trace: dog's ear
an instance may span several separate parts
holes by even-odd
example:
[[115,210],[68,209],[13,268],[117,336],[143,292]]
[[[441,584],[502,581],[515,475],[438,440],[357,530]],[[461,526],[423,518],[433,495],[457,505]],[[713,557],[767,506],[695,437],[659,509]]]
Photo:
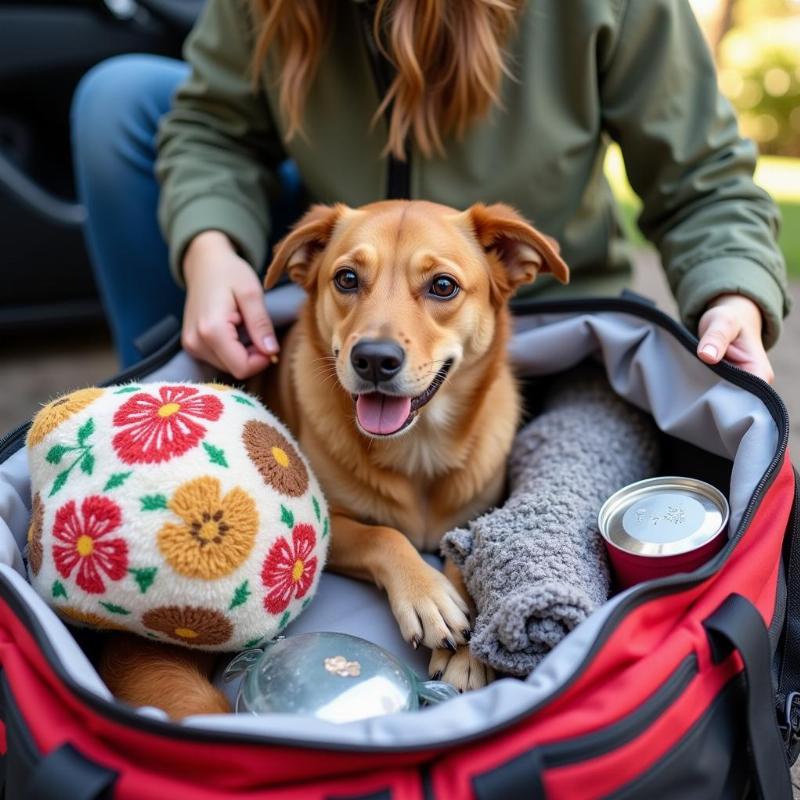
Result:
[[495,255],[504,268],[501,275],[495,276],[498,290],[505,299],[520,285],[534,281],[539,272],[549,272],[564,285],[569,282],[569,268],[560,256],[558,243],[552,238],[538,231],[513,208],[505,204],[498,203],[491,205],[477,204],[468,209],[467,214],[476,239],[485,252]]
[[263,288],[270,289],[275,285],[283,272],[287,271],[291,279],[305,288],[309,288],[313,280],[314,266],[318,256],[329,242],[336,224],[347,208],[342,203],[330,206],[318,204],[311,207],[284,238],[275,247],[272,260],[266,272]]

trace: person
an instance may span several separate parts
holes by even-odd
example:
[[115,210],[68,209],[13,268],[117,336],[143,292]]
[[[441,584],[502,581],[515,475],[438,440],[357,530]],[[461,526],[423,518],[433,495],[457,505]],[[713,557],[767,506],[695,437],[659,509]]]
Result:
[[[267,367],[280,348],[264,306],[260,278],[270,245],[305,202],[343,202],[353,207],[388,197],[422,198],[461,208],[477,202],[509,202],[559,243],[574,278],[568,290],[580,294],[616,294],[631,276],[631,261],[602,164],[610,140],[620,145],[631,184],[644,203],[638,226],[658,248],[684,324],[699,333],[698,356],[709,364],[725,358],[768,381],[774,377],[766,351],[776,341],[789,306],[785,264],[776,243],[778,212],[768,195],[753,183],[756,147],[739,135],[734,112],[718,91],[713,62],[687,0],[583,0],[567,4],[557,0],[209,0],[185,47],[186,64],[154,56],[122,56],[99,65],[82,80],[73,105],[73,134],[78,191],[88,210],[87,241],[119,351],[126,365],[137,359],[134,337],[168,313],[183,314],[183,345],[189,352],[241,380]],[[563,290],[543,277],[529,291],[544,297]],[[244,345],[238,335],[243,325],[252,344]]]

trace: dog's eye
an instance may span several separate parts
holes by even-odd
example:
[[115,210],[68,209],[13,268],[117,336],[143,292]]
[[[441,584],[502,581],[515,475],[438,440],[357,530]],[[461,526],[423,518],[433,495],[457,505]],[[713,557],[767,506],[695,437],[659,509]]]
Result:
[[357,290],[358,286],[358,278],[355,272],[349,268],[344,268],[337,271],[334,277],[334,282],[337,288],[343,292],[353,292]]
[[430,294],[440,299],[451,299],[457,294],[460,288],[453,278],[446,275],[437,275],[432,282],[429,291]]

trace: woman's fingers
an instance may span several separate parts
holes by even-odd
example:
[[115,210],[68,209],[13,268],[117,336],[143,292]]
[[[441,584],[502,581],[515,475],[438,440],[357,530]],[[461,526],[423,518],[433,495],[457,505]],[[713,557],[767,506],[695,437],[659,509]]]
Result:
[[247,286],[240,289],[235,289],[235,299],[248,334],[254,347],[263,354],[269,357],[277,355],[279,351],[279,346],[272,323],[265,309],[263,292],[258,281],[253,273],[254,280],[252,286]]
[[216,357],[217,365],[222,367],[228,373],[238,380],[243,380],[266,368],[269,363],[269,357],[254,348],[248,348],[243,345],[239,338],[236,326],[232,321],[222,320],[213,322],[204,340]]
[[741,324],[730,311],[721,307],[717,307],[707,310],[701,319],[699,328],[700,338],[697,351],[699,358],[707,363],[714,364],[719,362],[727,351],[729,346],[737,337],[741,329]]
[[755,375],[772,384],[774,378],[774,372],[762,342],[761,333],[761,315],[757,305],[747,298],[736,295],[726,295],[719,298],[702,316],[699,325],[700,339],[697,350],[698,357],[706,363],[713,364],[717,363],[724,357],[734,365]]
[[[184,264],[184,274],[187,284],[187,300],[185,308],[182,339],[185,349],[193,355],[230,374],[238,380],[243,380],[266,368],[279,349],[272,324],[264,308],[263,295],[258,277],[248,264],[236,253],[232,244],[224,234],[216,231],[206,231],[196,237],[188,248]],[[251,343],[246,345],[241,341],[237,327],[243,324]]]

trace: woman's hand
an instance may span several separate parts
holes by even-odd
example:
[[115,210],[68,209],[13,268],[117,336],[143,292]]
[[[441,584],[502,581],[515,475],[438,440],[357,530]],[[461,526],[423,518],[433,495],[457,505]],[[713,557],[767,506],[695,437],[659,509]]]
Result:
[[[277,355],[279,348],[272,323],[264,307],[262,288],[258,277],[249,264],[238,255],[228,237],[219,231],[206,231],[194,237],[186,251],[183,267],[187,293],[184,315],[182,341],[184,347],[190,354],[227,372],[237,379],[243,380],[265,369]],[[243,324],[253,344],[246,347],[240,342],[236,328]]]
[[768,384],[774,381],[774,372],[762,343],[762,318],[760,309],[754,302],[745,296],[734,294],[723,294],[713,300],[699,321],[699,331],[700,340],[697,351],[699,358],[709,364],[718,363],[723,357],[733,364],[764,379]]

